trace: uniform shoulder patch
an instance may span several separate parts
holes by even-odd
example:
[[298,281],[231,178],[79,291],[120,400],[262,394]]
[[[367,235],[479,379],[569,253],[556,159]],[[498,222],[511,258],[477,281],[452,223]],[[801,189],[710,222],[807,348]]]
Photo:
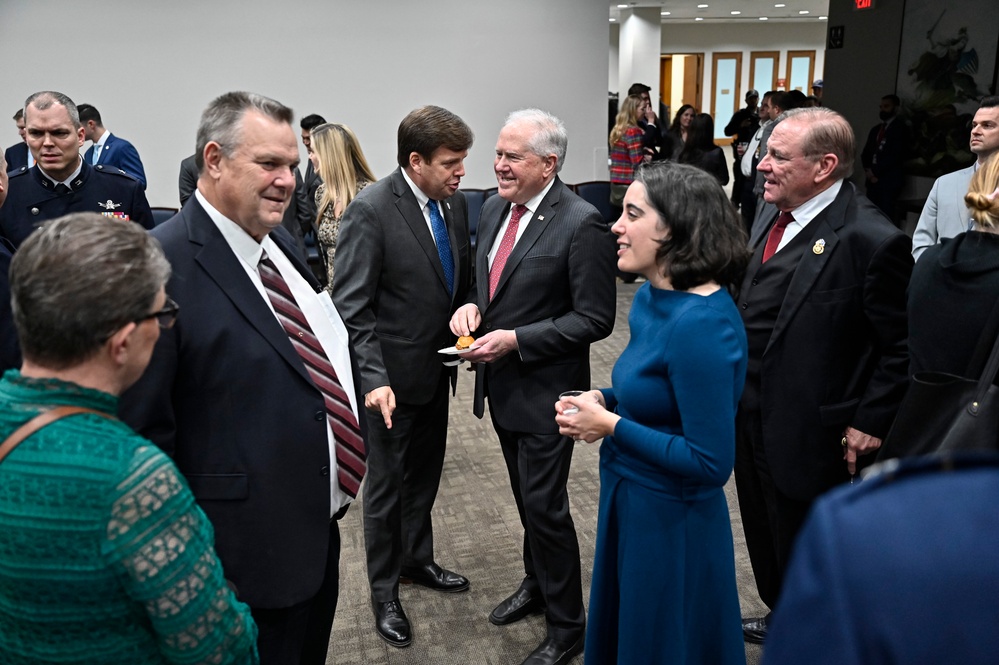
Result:
[[28,172],[29,168],[25,165],[22,166],[12,171],[8,171],[8,177],[13,178],[18,177]]
[[137,178],[121,169],[113,166],[97,165],[93,167],[96,172],[117,176],[122,176],[134,181],[138,182]]

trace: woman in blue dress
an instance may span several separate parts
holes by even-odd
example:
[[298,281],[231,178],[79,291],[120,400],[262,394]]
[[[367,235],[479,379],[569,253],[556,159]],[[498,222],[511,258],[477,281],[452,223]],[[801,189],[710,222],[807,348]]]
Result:
[[[629,317],[631,339],[612,371],[612,388],[563,399],[555,406],[561,433],[592,442],[604,437],[600,454],[601,492],[585,654],[586,665],[650,663],[726,665],[745,662],[729,511],[723,489],[733,470],[735,450],[735,415],[746,371],[747,341],[742,321],[728,289],[740,283],[748,258],[745,235],[735,210],[715,178],[694,166],[659,162],[641,166],[624,199],[624,213],[611,229],[617,236],[619,270],[644,275],[648,281],[637,290]],[[579,413],[564,413],[572,405]]]

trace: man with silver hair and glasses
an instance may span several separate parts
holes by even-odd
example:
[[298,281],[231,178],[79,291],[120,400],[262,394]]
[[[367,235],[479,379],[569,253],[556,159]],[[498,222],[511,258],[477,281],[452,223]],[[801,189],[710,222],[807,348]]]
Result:
[[[746,382],[737,417],[736,484],[746,541],[760,597],[769,609],[776,605],[794,540],[814,499],[836,485],[848,481],[880,445],[892,423],[908,379],[906,290],[913,265],[910,240],[847,180],[854,166],[855,138],[849,123],[839,114],[825,108],[801,108],[779,115],[758,170],[764,181],[764,200],[750,244],[754,251],[737,299],[747,332],[749,351]],[[769,615],[745,621],[742,629],[747,642],[762,643],[768,631]]]
[[596,209],[569,190],[558,177],[567,149],[567,132],[559,118],[535,108],[512,112],[498,135],[494,161],[499,196],[488,199],[481,210],[475,279],[468,301],[451,317],[451,331],[458,335],[476,334],[478,338],[465,358],[476,364],[474,415],[483,417],[485,396],[489,398],[491,418],[504,455],[516,504],[525,530],[523,553],[525,576],[518,589],[494,609],[488,619],[496,625],[505,625],[544,610],[548,636],[525,660],[523,665],[550,665],[566,663],[583,650],[585,626],[578,541],[569,508],[566,486],[573,450],[573,439],[559,434],[553,406],[563,392],[590,388],[589,345],[611,334],[615,317],[616,295],[611,234]]
[[340,537],[338,523],[357,493],[366,467],[356,370],[345,327],[328,297],[301,258],[281,221],[296,186],[295,170],[299,160],[291,110],[266,96],[234,91],[212,101],[202,115],[197,137],[198,188],[181,212],[152,231],[161,242],[174,270],[168,289],[183,306],[175,327],[160,338],[147,374],[123,397],[122,412],[127,421],[173,456],[215,528],[219,555],[229,577],[251,608],[258,626],[261,663],[325,663],[338,594]]
[[118,396],[143,374],[160,334],[173,325],[179,308],[164,292],[170,269],[157,241],[136,225],[114,226],[95,213],[75,213],[49,222],[22,245],[11,265],[12,306],[24,357],[20,371],[10,369],[0,381],[0,630],[0,661],[7,664],[92,662],[115,663],[257,663],[256,630],[248,607],[235,599],[213,547],[213,528],[170,458],[115,417]]
[[10,174],[9,199],[0,212],[0,233],[16,247],[43,222],[73,212],[98,212],[113,221],[133,221],[148,229],[153,227],[152,213],[144,193],[144,185],[120,169],[103,165],[93,166],[81,157],[79,151],[85,139],[85,131],[80,121],[76,105],[70,98],[59,92],[43,91],[32,94],[25,102],[26,142],[36,162],[31,168],[24,166]]

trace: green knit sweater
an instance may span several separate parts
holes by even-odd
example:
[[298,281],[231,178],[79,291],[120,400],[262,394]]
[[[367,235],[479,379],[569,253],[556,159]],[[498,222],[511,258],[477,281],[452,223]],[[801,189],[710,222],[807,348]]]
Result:
[[[256,630],[248,607],[236,600],[225,582],[221,564],[215,552],[213,529],[175,466],[159,449],[118,421],[84,413],[59,420],[25,439],[0,465],[0,664],[80,663],[84,664],[257,663]],[[81,406],[116,414],[117,397],[62,381],[28,379],[13,369],[0,378],[0,442],[44,408],[61,405]]]

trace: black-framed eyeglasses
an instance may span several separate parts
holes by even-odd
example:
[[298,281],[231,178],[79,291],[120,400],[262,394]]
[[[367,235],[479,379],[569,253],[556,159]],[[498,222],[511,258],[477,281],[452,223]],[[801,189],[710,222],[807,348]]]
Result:
[[136,324],[149,319],[156,318],[158,324],[161,329],[169,329],[173,327],[180,309],[179,305],[168,296],[162,309],[158,311],[139,318],[134,321]]

